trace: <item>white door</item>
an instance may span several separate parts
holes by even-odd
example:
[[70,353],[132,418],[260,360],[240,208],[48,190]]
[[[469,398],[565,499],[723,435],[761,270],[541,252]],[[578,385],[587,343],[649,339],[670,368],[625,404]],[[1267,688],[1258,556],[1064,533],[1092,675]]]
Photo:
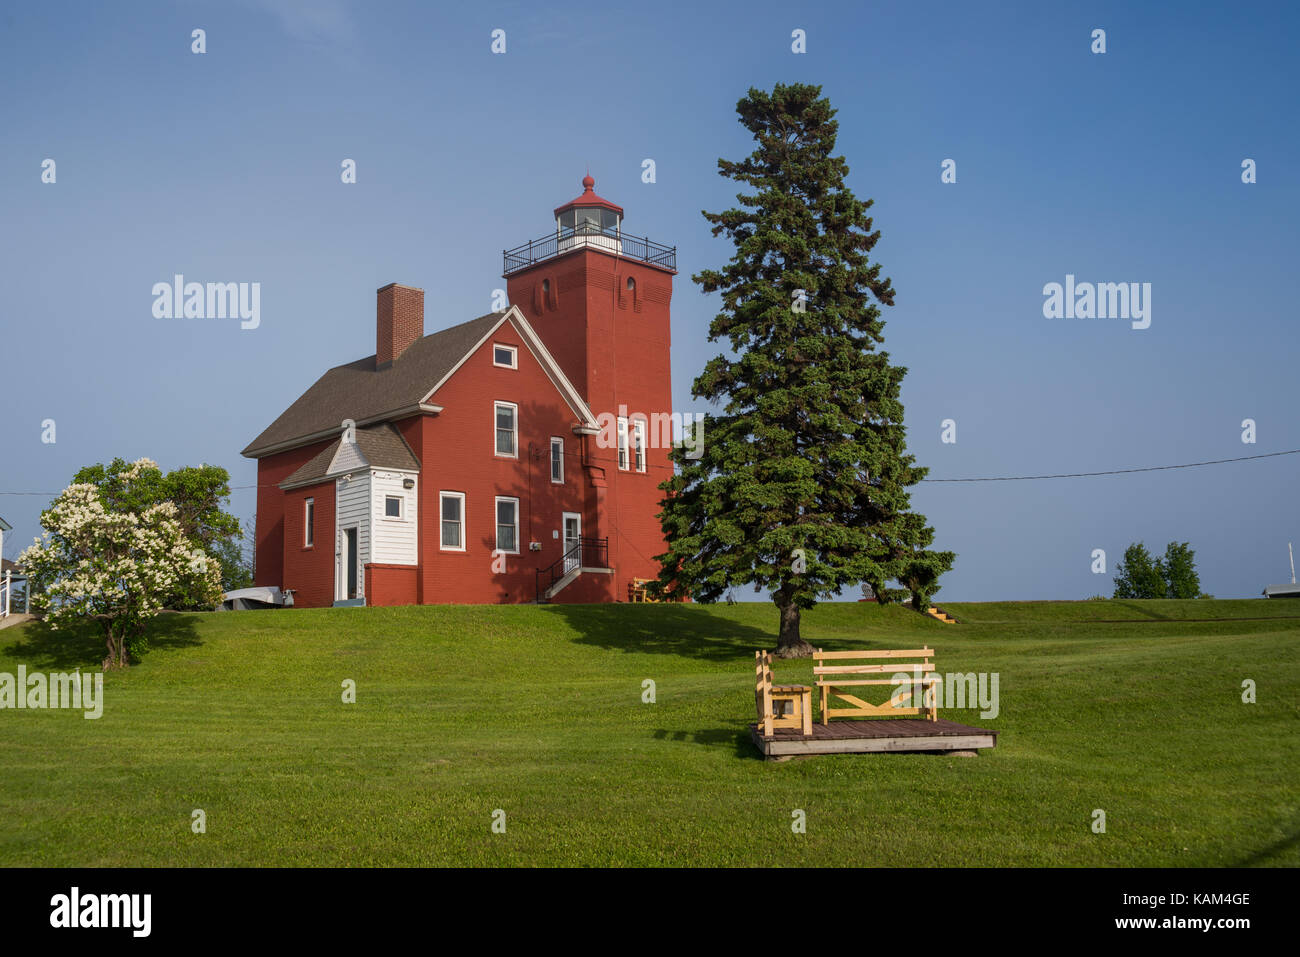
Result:
[[[577,513],[565,512],[563,516],[563,535],[565,560],[564,569],[566,573],[581,566],[581,549],[576,547],[580,545],[581,533],[581,515]],[[571,554],[574,548],[578,549]]]

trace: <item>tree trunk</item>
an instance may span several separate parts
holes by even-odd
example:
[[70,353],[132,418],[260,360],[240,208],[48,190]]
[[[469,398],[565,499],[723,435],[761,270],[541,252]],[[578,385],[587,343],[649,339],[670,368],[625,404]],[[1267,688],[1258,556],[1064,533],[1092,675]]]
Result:
[[103,670],[107,671],[127,667],[124,629],[114,630],[114,624],[111,619],[105,622],[105,633],[108,656],[103,663]]
[[777,658],[802,658],[811,657],[815,649],[800,637],[800,608],[792,601],[783,602],[778,597],[777,602],[780,615],[780,629],[777,649],[775,653]]

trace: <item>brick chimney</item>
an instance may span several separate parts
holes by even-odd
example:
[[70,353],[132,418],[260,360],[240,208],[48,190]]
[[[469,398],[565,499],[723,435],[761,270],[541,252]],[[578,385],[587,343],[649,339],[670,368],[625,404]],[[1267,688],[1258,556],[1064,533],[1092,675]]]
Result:
[[424,335],[424,291],[418,288],[392,283],[377,290],[377,326],[376,369],[388,368],[413,343]]

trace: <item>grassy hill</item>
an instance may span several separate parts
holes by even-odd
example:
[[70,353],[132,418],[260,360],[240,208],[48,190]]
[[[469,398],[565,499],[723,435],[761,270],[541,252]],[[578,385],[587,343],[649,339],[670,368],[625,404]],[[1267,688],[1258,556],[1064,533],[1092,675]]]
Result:
[[[771,606],[451,606],[169,615],[155,621],[152,651],[128,673],[106,675],[104,715],[94,722],[70,711],[0,711],[5,767],[0,783],[0,865],[1123,865],[1300,865],[1299,603],[1255,600],[947,604],[962,625],[944,625],[897,607],[830,603],[804,615],[805,637],[827,648],[933,646],[940,671],[999,672],[1001,713],[993,720],[950,709],[941,716],[1002,731],[997,748],[974,758],[922,755],[829,756],[778,764],[759,761],[745,730],[753,716],[752,651],[774,645],[776,615]],[[30,624],[0,631],[0,672],[93,669],[104,653],[96,640]],[[777,663],[778,681],[810,679],[810,662]],[[190,832],[195,807],[207,812],[207,834]],[[1240,701],[1245,678],[1258,684],[1258,704]],[[1106,811],[1107,833],[1090,831],[1094,808]],[[790,831],[794,809],[807,812],[807,833]],[[356,681],[356,704],[341,703],[343,680]],[[491,833],[492,812],[506,811],[506,834]],[[656,682],[657,703],[641,703],[644,679]]]

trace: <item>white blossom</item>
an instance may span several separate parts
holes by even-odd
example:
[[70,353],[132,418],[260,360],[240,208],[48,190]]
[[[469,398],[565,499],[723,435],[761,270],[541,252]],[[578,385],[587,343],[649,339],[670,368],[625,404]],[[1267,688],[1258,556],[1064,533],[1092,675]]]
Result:
[[[221,595],[221,566],[187,540],[176,517],[178,510],[170,501],[151,506],[139,514],[106,511],[94,484],[74,484],[65,489],[41,518],[45,533],[23,552],[19,559],[35,581],[44,583],[44,590],[32,594],[32,606],[44,613],[54,629],[88,617],[128,628],[138,626],[161,611],[164,598],[181,588],[202,600],[215,603]],[[137,479],[143,470],[157,467],[150,459],[140,459],[120,475],[129,481]]]

